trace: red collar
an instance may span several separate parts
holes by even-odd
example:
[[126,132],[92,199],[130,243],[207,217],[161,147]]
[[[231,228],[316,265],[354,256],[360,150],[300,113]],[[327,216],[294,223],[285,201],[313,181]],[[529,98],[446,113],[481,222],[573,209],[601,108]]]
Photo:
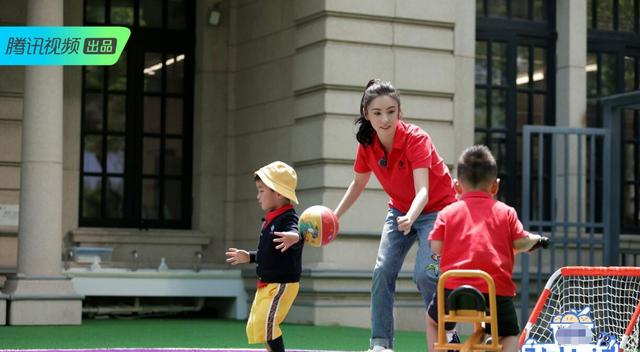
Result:
[[263,224],[262,229],[266,228],[271,221],[278,216],[291,209],[293,209],[293,207],[291,204],[287,204],[277,209],[272,211],[268,211],[265,215],[265,220]]
[[482,191],[477,190],[475,191],[471,191],[465,192],[461,195],[461,199],[476,198],[480,198],[493,199],[493,196],[489,193]]

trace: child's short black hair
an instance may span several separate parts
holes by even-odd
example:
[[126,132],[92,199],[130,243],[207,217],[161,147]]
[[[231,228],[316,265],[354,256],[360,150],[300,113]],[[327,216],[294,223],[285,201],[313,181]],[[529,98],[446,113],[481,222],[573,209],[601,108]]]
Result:
[[497,164],[489,148],[484,145],[475,145],[465,149],[459,159],[457,165],[458,179],[465,182],[473,188],[479,188],[487,185],[497,178]]

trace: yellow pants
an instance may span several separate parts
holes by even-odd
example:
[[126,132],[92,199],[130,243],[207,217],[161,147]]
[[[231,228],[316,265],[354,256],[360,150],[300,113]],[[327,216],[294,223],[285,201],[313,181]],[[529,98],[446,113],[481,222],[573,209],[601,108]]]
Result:
[[265,287],[257,289],[248,320],[246,329],[249,344],[262,343],[275,339],[282,335],[280,324],[285,318],[295,299],[299,290],[299,283],[270,283]]

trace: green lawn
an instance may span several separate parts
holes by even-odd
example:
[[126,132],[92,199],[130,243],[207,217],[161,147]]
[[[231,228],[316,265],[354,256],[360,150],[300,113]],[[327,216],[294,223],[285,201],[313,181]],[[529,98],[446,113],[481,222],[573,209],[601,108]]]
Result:
[[[165,347],[198,348],[261,348],[261,345],[247,345],[245,333],[245,322],[232,320],[199,319],[155,319],[118,320],[120,319],[94,320],[84,319],[81,326],[0,326],[0,349],[86,348]],[[282,328],[287,349],[313,349],[355,351],[365,351],[368,347],[369,329],[332,326],[319,326],[284,324]],[[426,347],[424,333],[399,331],[396,335],[395,352],[411,352],[424,351]]]

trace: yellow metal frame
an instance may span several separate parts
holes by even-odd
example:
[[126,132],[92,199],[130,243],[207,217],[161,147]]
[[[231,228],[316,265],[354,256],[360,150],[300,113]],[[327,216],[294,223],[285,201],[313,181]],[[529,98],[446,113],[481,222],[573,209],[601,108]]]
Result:
[[[496,295],[495,285],[492,277],[485,272],[480,270],[450,270],[441,274],[438,282],[437,293],[438,323],[438,341],[434,344],[436,350],[458,350],[462,352],[475,351],[501,351],[503,346],[499,344],[499,338],[497,330]],[[466,309],[452,310],[447,314],[445,314],[445,291],[444,284],[450,277],[465,277],[480,278],[484,279],[488,286],[489,290],[489,302],[490,314],[488,317],[485,311],[479,311]],[[450,343],[446,340],[445,325],[446,322],[467,323],[474,323],[474,333],[463,343]],[[492,327],[491,334],[492,342],[489,344],[485,344],[481,341],[484,334],[482,323],[490,323]]]

